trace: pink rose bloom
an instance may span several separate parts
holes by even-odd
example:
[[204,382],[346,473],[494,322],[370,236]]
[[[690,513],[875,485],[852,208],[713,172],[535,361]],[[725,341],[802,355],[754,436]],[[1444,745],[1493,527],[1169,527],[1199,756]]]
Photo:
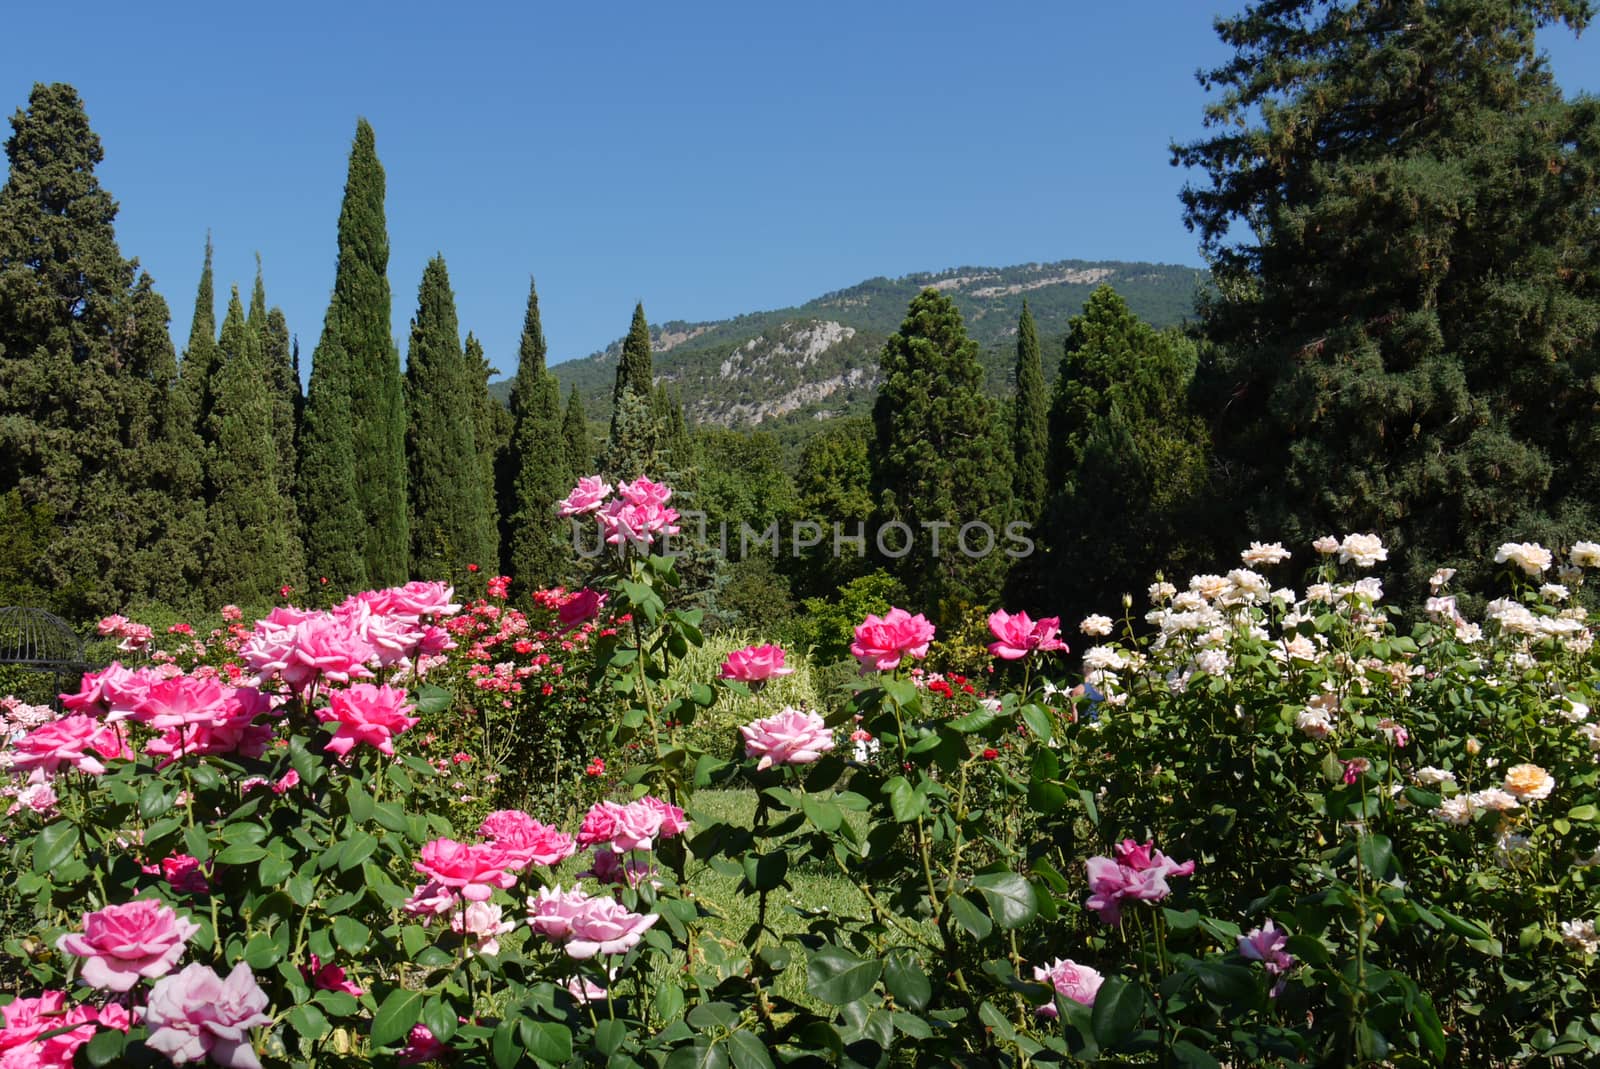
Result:
[[625,954],[638,944],[644,932],[654,925],[659,918],[655,913],[642,915],[631,912],[611,897],[596,897],[589,899],[571,919],[571,934],[565,945],[566,953],[575,960],[583,960],[599,954]]
[[304,686],[319,676],[328,681],[347,683],[354,677],[370,677],[372,673],[366,667],[366,662],[375,659],[375,652],[347,626],[327,614],[320,614],[297,626],[296,639],[283,675],[292,686]]
[[863,623],[855,627],[855,638],[849,652],[859,660],[863,670],[891,671],[898,668],[905,654],[920,659],[925,657],[935,632],[935,627],[920,614],[914,616],[900,608],[891,608],[883,617],[870,613]]
[[603,505],[613,488],[598,475],[579,478],[577,485],[566,498],[558,504],[560,516],[567,517],[589,514],[598,510]]
[[1120,922],[1122,905],[1129,901],[1157,902],[1170,895],[1171,889],[1166,881],[1169,876],[1187,876],[1192,874],[1195,864],[1192,860],[1179,864],[1153,848],[1151,843],[1138,844],[1129,838],[1113,849],[1118,858],[1094,857],[1087,860],[1086,867],[1091,895],[1086,904],[1096,911],[1103,924],[1114,925]]
[[498,954],[499,946],[498,937],[514,930],[515,924],[502,920],[503,910],[500,905],[481,902],[472,902],[462,911],[454,913],[451,920],[452,931],[459,935],[472,935],[477,942],[473,952],[490,955]]
[[148,687],[143,701],[134,713],[134,719],[158,731],[200,724],[213,724],[226,717],[225,694],[222,686],[213,678],[206,679],[187,676],[179,676],[154,683]]
[[1140,844],[1131,839],[1126,839],[1114,847],[1114,853],[1121,864],[1136,871],[1160,870],[1163,875],[1188,876],[1194,872],[1195,862],[1191,860],[1180,864],[1165,856],[1161,851],[1153,849],[1153,839]]
[[123,637],[117,648],[125,652],[133,652],[143,648],[153,639],[154,635],[153,629],[147,625],[129,622],[125,624],[121,633]]
[[1004,659],[1013,660],[1022,658],[1033,652],[1065,652],[1069,647],[1059,638],[1060,622],[1058,617],[1045,618],[1035,622],[1025,612],[1012,615],[1002,609],[989,615],[989,628],[997,640],[988,646],[989,653]]
[[425,925],[431,916],[443,915],[456,909],[458,904],[456,896],[451,889],[434,880],[430,880],[426,883],[418,886],[404,904],[402,908],[414,915],[422,916]]
[[570,630],[584,623],[597,618],[608,600],[608,596],[597,592],[588,587],[567,597],[558,607],[558,618],[563,630]]
[[316,709],[316,715],[322,722],[334,722],[339,725],[334,735],[325,745],[327,751],[344,757],[359,742],[374,747],[387,756],[395,756],[392,738],[416,725],[420,718],[405,715],[415,711],[415,706],[407,704],[407,692],[402,689],[357,682],[344,690],[330,692],[328,707]]
[[1283,950],[1288,938],[1287,933],[1276,928],[1274,922],[1269,919],[1266,924],[1238,937],[1237,942],[1238,952],[1246,959],[1263,963],[1268,973],[1275,977],[1283,975],[1294,963],[1294,957]]
[[49,815],[56,809],[59,799],[51,784],[42,781],[31,783],[17,794],[16,803],[11,812],[24,808],[41,815]]
[[[1048,966],[1034,968],[1035,979],[1050,984],[1060,996],[1087,1006],[1093,1005],[1104,979],[1103,975],[1092,967],[1078,964],[1069,959],[1057,959]],[[1059,1012],[1055,1004],[1051,1002],[1037,1008],[1036,1013],[1040,1017],[1055,1018]]]
[[[99,1010],[88,1004],[68,1005],[63,992],[46,990],[37,998],[17,998],[0,1010],[4,1015],[5,1027],[0,1030],[0,1066],[4,1069],[71,1069],[77,1050],[93,1038],[99,1026],[126,1032],[129,1026],[128,1012],[123,1007],[112,1005]],[[50,1032],[59,1033],[46,1039],[38,1038]]]
[[309,964],[302,964],[299,968],[304,979],[317,989],[343,992],[359,998],[363,993],[363,989],[347,979],[345,969],[331,963],[324,965],[316,954],[311,954]]
[[744,740],[746,756],[759,759],[757,768],[762,771],[775,764],[805,764],[817,761],[823,751],[834,749],[833,734],[819,714],[787,708],[774,716],[757,720],[739,728]]
[[622,805],[609,801],[603,801],[591,807],[583,820],[577,839],[580,846],[608,844],[621,851],[637,849],[650,850],[663,822],[663,814],[653,806],[636,802]]
[[42,725],[12,744],[12,770],[19,773],[40,770],[48,775],[55,774],[64,764],[86,774],[101,775],[108,768],[99,758],[130,758],[132,754],[113,725],[107,725],[82,714],[75,714]]
[[426,581],[416,580],[402,586],[381,591],[383,610],[386,614],[410,617],[415,621],[425,616],[437,618],[454,615],[460,611],[461,605],[453,601],[454,593],[453,588],[443,581]]
[[167,1055],[176,1065],[206,1059],[233,1069],[261,1069],[261,1064],[251,1045],[249,1030],[272,1022],[266,1011],[270,1000],[257,983],[249,966],[241,961],[224,981],[210,967],[194,962],[178,973],[159,980],[150,993],[144,1017],[150,1032],[145,1045]]
[[516,810],[501,810],[489,814],[480,825],[479,833],[504,855],[507,867],[518,872],[530,865],[555,866],[575,854],[578,846],[573,838],[556,828],[537,821],[524,812]]
[[776,644],[750,646],[730,652],[721,668],[720,678],[750,683],[759,683],[774,677],[791,674],[795,669],[785,666],[786,652]]
[[665,484],[653,482],[646,477],[641,476],[633,482],[620,484],[617,489],[620,496],[629,504],[644,507],[664,507],[671,498],[673,491]]
[[490,898],[494,888],[508,889],[516,884],[515,876],[504,868],[504,857],[490,844],[465,844],[446,838],[438,838],[423,846],[420,860],[414,863],[415,869],[432,880],[459,893],[469,901],[484,901]]
[[155,900],[140,899],[120,905],[112,905],[84,916],[84,932],[62,934],[56,946],[65,953],[85,959],[79,977],[88,985],[117,992],[127,992],[142,978],[151,979],[163,976],[172,970],[184,953],[186,941],[200,930],[198,924],[179,917],[172,909]]
[[618,547],[625,543],[648,548],[658,536],[678,534],[680,529],[676,524],[678,513],[674,509],[656,504],[633,504],[621,499],[613,499],[596,517],[604,532],[604,541]]
[[122,633],[128,624],[128,619],[120,614],[111,614],[101,619],[97,624],[97,633],[103,637],[108,637]]
[[449,1048],[435,1037],[425,1025],[418,1023],[413,1026],[409,1034],[407,1044],[398,1054],[398,1062],[402,1065],[416,1065],[436,1060],[448,1053]]
[[606,999],[607,989],[594,983],[586,977],[574,976],[566,982],[566,989],[578,1003],[584,1005]]
[[591,897],[579,887],[564,892],[558,883],[554,888],[545,887],[539,889],[538,894],[527,897],[528,923],[535,932],[557,943],[563,942],[570,936],[572,929],[572,918],[580,912]]
[[177,854],[164,859],[160,864],[160,872],[171,888],[178,893],[203,894],[209,893],[210,887],[206,872],[198,859],[186,854]]
[[677,836],[687,830],[689,822],[682,809],[654,796],[646,795],[631,804],[653,809],[661,817],[657,836],[664,839]]
[[130,671],[114,660],[107,668],[97,673],[86,673],[81,679],[79,692],[71,695],[60,695],[62,706],[69,711],[99,717],[110,723],[129,717],[142,701],[152,681],[143,671]]
[[605,847],[597,847],[589,869],[577,875],[591,877],[608,886],[622,886],[638,887],[647,880],[658,886],[654,879],[657,870],[654,865],[645,860],[628,857]]

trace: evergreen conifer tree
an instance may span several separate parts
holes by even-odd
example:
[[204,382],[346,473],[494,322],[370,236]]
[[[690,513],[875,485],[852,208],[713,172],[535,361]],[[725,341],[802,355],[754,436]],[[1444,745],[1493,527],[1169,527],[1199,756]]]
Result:
[[1434,567],[1482,568],[1499,541],[1537,539],[1561,546],[1595,528],[1597,480],[1589,458],[1600,433],[1597,270],[1600,108],[1592,98],[1565,101],[1537,47],[1536,29],[1559,22],[1581,31],[1594,10],[1583,0],[1507,0],[1407,5],[1271,0],[1216,23],[1235,55],[1200,79],[1221,94],[1207,109],[1214,135],[1174,148],[1174,159],[1203,176],[1183,192],[1186,223],[1200,234],[1217,283],[1201,317],[1217,358],[1204,369],[1204,392],[1217,422],[1221,498],[1237,500],[1248,527],[1233,537],[1281,537],[1300,543],[1328,531],[1378,530],[1391,546],[1391,574],[1407,577],[1402,593],[1421,594]]
[[508,408],[489,394],[489,382],[495,371],[488,361],[481,344],[469,330],[464,345],[464,354],[473,396],[474,437],[479,463],[480,482],[487,506],[486,515],[489,531],[485,538],[497,547],[498,557],[494,565],[504,570],[505,547],[502,541],[499,481],[499,472],[504,462],[511,434],[512,421]]
[[650,333],[641,302],[636,307],[630,329],[624,341],[615,379],[610,430],[602,465],[606,473],[614,479],[629,480],[645,475],[659,479],[664,473],[663,457],[660,450],[663,428],[658,418],[653,378]]
[[594,447],[581,397],[577,385],[573,384],[566,405],[563,421],[563,430],[569,467],[574,474],[575,478],[594,473],[596,460]]
[[238,290],[234,287],[218,345],[219,367],[216,403],[211,414],[211,450],[208,467],[214,496],[208,514],[211,538],[203,583],[212,604],[228,602],[259,606],[270,603],[277,589],[292,578],[286,574],[291,557],[290,538],[277,481],[278,452],[272,426],[274,401],[262,363],[258,338],[248,327]]
[[422,575],[463,575],[469,564],[492,568],[499,558],[494,546],[486,544],[487,508],[475,440],[475,415],[471,382],[461,345],[456,310],[444,258],[435,255],[426,266],[419,289],[418,310],[412,322],[406,374],[407,409],[411,415],[406,447],[410,466],[412,559]]
[[365,560],[365,525],[356,491],[356,473],[348,374],[344,353],[330,317],[313,355],[300,439],[297,478],[299,514],[302,520],[308,577],[327,578],[337,592],[354,592],[369,584]]
[[166,443],[169,397],[178,370],[167,329],[170,313],[148,277],[120,255],[113,228],[117,207],[94,173],[104,154],[75,90],[66,84],[34,85],[27,108],[14,114],[5,148],[10,170],[0,193],[0,495],[16,489],[23,509],[56,521],[48,549],[37,562],[38,573],[63,611],[88,614],[112,610],[183,581],[171,524],[179,509],[177,455]]
[[215,401],[214,393],[218,360],[213,271],[213,245],[209,231],[206,240],[202,273],[199,281],[189,335],[180,366],[180,387],[183,393],[182,403],[205,444],[211,444],[206,435]]
[[1047,490],[1046,470],[1048,397],[1043,375],[1038,334],[1029,305],[1025,300],[1018,325],[1013,412],[1012,443],[1014,469],[1013,490],[1017,517],[1031,523],[1038,523]]
[[256,338],[272,408],[271,427],[278,459],[277,474],[279,506],[286,535],[285,581],[298,588],[305,580],[305,559],[302,530],[298,512],[296,478],[297,436],[304,402],[287,322],[281,309],[267,306],[261,261],[258,253],[256,276],[246,324]]
[[[947,622],[971,607],[992,601],[1006,566],[1004,531],[1012,481],[1010,461],[995,438],[993,403],[983,390],[983,371],[958,309],[949,297],[929,287],[912,300],[901,329],[887,340],[881,355],[881,384],[873,411],[874,435],[870,452],[873,490],[883,522],[906,525],[883,536],[891,557],[888,564],[918,602]],[[993,537],[987,544],[980,528],[974,527],[962,542],[963,526],[982,522]],[[898,557],[891,556],[909,543],[909,551]]]
[[505,536],[508,572],[526,589],[556,582],[572,555],[568,523],[557,514],[556,505],[574,485],[575,476],[569,464],[567,443],[564,435],[559,385],[546,366],[547,348],[542,329],[536,289],[531,280],[517,367],[510,400],[512,434],[506,457]]

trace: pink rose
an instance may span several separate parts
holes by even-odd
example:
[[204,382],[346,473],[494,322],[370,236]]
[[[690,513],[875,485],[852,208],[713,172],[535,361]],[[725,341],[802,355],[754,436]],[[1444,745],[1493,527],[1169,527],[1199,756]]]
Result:
[[530,926],[539,933],[562,945],[570,957],[581,960],[600,954],[624,953],[636,946],[642,936],[659,918],[654,914],[643,915],[632,913],[611,897],[591,897],[578,889],[563,893],[558,885],[553,891],[547,888],[528,900]]
[[140,899],[120,905],[112,905],[85,915],[82,933],[67,933],[58,938],[57,947],[63,952],[85,959],[80,972],[81,979],[90,986],[118,992],[127,992],[142,978],[151,979],[167,975],[183,955],[186,941],[200,930],[198,924],[179,917],[172,909],[155,900]]
[[1270,918],[1266,924],[1238,937],[1237,944],[1238,952],[1246,959],[1263,963],[1268,973],[1274,977],[1282,976],[1294,963],[1294,957],[1283,950],[1288,938],[1287,933],[1276,928],[1274,923]]
[[129,621],[120,614],[111,614],[101,619],[97,624],[97,633],[103,637],[109,637],[121,634],[127,626]]
[[870,613],[863,623],[855,627],[855,639],[849,650],[861,663],[862,670],[891,671],[898,668],[905,655],[920,659],[925,657],[935,632],[935,627],[920,614],[914,616],[900,608],[891,608],[883,617]]
[[270,999],[257,983],[249,966],[241,961],[224,981],[210,967],[194,962],[179,973],[159,980],[151,991],[145,1011],[145,1023],[151,1029],[145,1045],[164,1054],[179,1065],[210,1058],[214,1063],[236,1069],[261,1069],[261,1064],[251,1045],[249,1030],[273,1021],[266,1012]]
[[750,646],[732,651],[721,666],[720,677],[748,683],[759,683],[774,677],[791,674],[795,669],[785,666],[786,652],[776,644]]
[[777,714],[740,727],[747,757],[758,758],[758,770],[763,770],[775,764],[805,764],[817,761],[823,751],[834,749],[833,734],[819,714],[788,708]]
[[[1034,968],[1035,979],[1050,984],[1061,996],[1086,1006],[1092,1006],[1104,979],[1103,975],[1091,967],[1078,964],[1069,959],[1056,959],[1051,965]],[[1037,1008],[1036,1015],[1055,1019],[1059,1012],[1055,1004],[1051,1002]]]
[[664,484],[654,482],[642,476],[632,482],[619,484],[618,493],[624,501],[631,505],[643,507],[664,507],[672,496],[673,491]]
[[316,954],[311,954],[309,964],[301,964],[300,969],[303,978],[317,989],[343,992],[359,998],[363,993],[363,989],[347,979],[345,969],[331,963],[324,965]]
[[558,504],[560,516],[567,517],[589,514],[598,510],[603,505],[613,488],[603,480],[602,476],[596,475],[579,478],[577,485],[565,499]]
[[[77,1050],[93,1038],[99,1026],[126,1032],[129,1026],[128,1012],[122,1006],[112,1005],[99,1010],[88,1004],[68,1005],[64,991],[46,991],[36,998],[18,998],[1,1008],[5,1023],[0,1032],[0,1066],[4,1069],[71,1069]],[[57,1033],[46,1039],[38,1038],[52,1032]]]
[[575,854],[578,847],[573,838],[554,827],[538,822],[526,813],[516,810],[501,810],[489,814],[480,825],[479,834],[490,842],[505,858],[507,867],[518,872],[530,865],[555,866]]
[[182,675],[150,684],[143,700],[134,713],[134,719],[158,731],[200,724],[214,724],[226,717],[226,694],[215,678],[206,679]]
[[682,809],[654,796],[646,795],[631,804],[653,809],[660,817],[658,832],[658,838],[671,838],[686,831],[689,823]]
[[19,773],[40,770],[47,775],[56,774],[64,764],[86,774],[102,775],[108,768],[99,758],[131,758],[132,754],[114,725],[104,724],[82,714],[74,714],[42,725],[12,744],[12,770]]
[[1035,622],[1025,612],[1012,615],[1002,609],[990,614],[988,621],[990,630],[997,640],[987,647],[991,654],[1007,660],[1019,659],[1033,652],[1065,652],[1069,647],[1059,638],[1060,622],[1058,617],[1045,618]]
[[455,893],[449,888],[433,879],[415,888],[413,893],[402,906],[410,914],[422,916],[425,926],[431,917],[448,913],[457,908],[458,904]]
[[152,681],[144,671],[131,671],[115,661],[98,673],[92,672],[83,674],[77,694],[60,695],[62,707],[69,711],[98,717],[110,723],[127,718],[143,699],[145,693]]
[[455,934],[473,936],[476,941],[473,952],[490,955],[498,954],[499,946],[498,937],[514,930],[515,924],[502,920],[503,909],[500,905],[482,902],[474,902],[467,905],[465,909],[452,914],[451,927]]
[[590,897],[580,888],[575,887],[569,891],[563,891],[559,883],[554,888],[545,887],[527,898],[528,923],[535,932],[557,943],[562,942],[570,936],[572,928],[571,922]]
[[322,722],[334,722],[339,725],[334,735],[326,744],[326,751],[344,756],[359,742],[374,747],[387,756],[395,756],[392,738],[416,725],[420,718],[405,715],[415,711],[415,706],[408,704],[406,690],[358,682],[343,690],[330,692],[328,707],[316,709],[316,715]]
[[398,1062],[402,1065],[416,1065],[436,1060],[448,1053],[449,1048],[435,1037],[425,1025],[418,1023],[412,1027],[406,1046],[398,1053]]
[[657,887],[659,882],[654,880],[657,871],[654,865],[645,860],[632,858],[604,847],[596,847],[590,868],[577,875],[594,878],[605,885],[637,887],[648,879]]
[[515,876],[504,868],[505,858],[490,844],[465,844],[446,838],[438,838],[423,846],[420,860],[413,864],[416,870],[444,887],[454,890],[470,901],[484,901],[490,898],[495,887],[507,889],[515,885]]
[[656,504],[631,504],[621,499],[613,499],[597,516],[607,543],[618,546],[625,543],[648,548],[658,537],[678,534],[680,529],[676,524],[679,515],[676,510]]
[[563,630],[568,631],[598,617],[609,597],[586,587],[564,599],[558,607],[558,618]]
[[416,623],[423,617],[439,618],[454,615],[460,611],[461,605],[453,601],[454,593],[453,588],[443,581],[427,581],[415,580],[401,587],[391,588],[378,592],[374,604],[384,615],[399,616]]
[[652,848],[654,839],[660,832],[664,817],[663,813],[654,806],[637,802],[622,805],[609,801],[603,801],[591,807],[583,820],[577,839],[580,846],[608,844],[621,851]]
[[1091,895],[1086,904],[1097,912],[1102,923],[1114,925],[1120,922],[1122,905],[1129,901],[1157,902],[1169,896],[1172,891],[1166,881],[1169,876],[1187,876],[1193,873],[1195,864],[1192,860],[1179,864],[1153,848],[1151,843],[1138,844],[1129,838],[1114,848],[1117,858],[1092,857],[1085,863]]

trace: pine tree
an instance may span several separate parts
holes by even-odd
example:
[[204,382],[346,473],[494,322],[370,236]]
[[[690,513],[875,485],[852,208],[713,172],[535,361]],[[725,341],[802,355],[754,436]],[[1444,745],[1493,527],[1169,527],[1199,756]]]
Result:
[[278,453],[272,426],[274,402],[256,334],[248,328],[238,289],[234,287],[218,345],[219,365],[217,400],[211,415],[211,438],[214,442],[208,463],[214,494],[208,517],[212,536],[203,582],[212,604],[232,602],[250,605],[269,604],[278,587],[290,579],[286,572],[291,554],[277,477]]
[[594,473],[596,460],[594,446],[590,434],[586,415],[578,388],[574,383],[568,397],[563,420],[563,433],[566,444],[566,453],[569,466],[575,477]]
[[507,452],[512,428],[512,420],[508,408],[489,393],[489,381],[496,371],[489,363],[480,343],[469,330],[464,346],[465,360],[473,394],[474,438],[479,462],[480,482],[487,506],[488,533],[483,537],[496,545],[498,556],[494,563],[503,569],[505,550],[502,540],[499,483],[499,472]]
[[1025,299],[1019,321],[1013,411],[1012,441],[1014,472],[1013,487],[1017,516],[1030,523],[1038,523],[1047,491],[1046,456],[1048,444],[1047,410],[1048,398],[1043,375],[1039,340],[1033,316]]
[[261,363],[272,404],[271,425],[278,460],[277,475],[279,506],[287,541],[283,580],[296,588],[305,582],[305,557],[302,528],[298,514],[296,476],[297,438],[304,403],[296,360],[286,319],[281,309],[267,307],[261,259],[258,253],[256,276],[246,324],[256,338]]
[[[910,551],[888,563],[918,602],[947,622],[970,606],[986,604],[994,598],[1007,559],[1002,550],[1012,478],[1008,458],[995,440],[993,404],[983,391],[983,371],[958,309],[949,297],[929,287],[912,300],[901,329],[887,340],[881,355],[881,384],[873,411],[874,435],[870,452],[873,488],[882,521],[904,524],[909,530]],[[884,537],[885,547],[894,553],[908,540],[906,531],[898,529]],[[960,550],[963,526],[982,522],[993,536],[987,544],[979,527],[967,532],[968,555]]]
[[555,582],[572,557],[569,524],[556,513],[556,503],[570,491],[576,477],[569,464],[563,426],[559,385],[546,366],[547,348],[542,329],[536,289],[531,280],[516,372],[510,399],[512,434],[506,456],[503,541],[506,551],[508,572],[526,589]]
[[180,513],[174,450],[162,446],[177,365],[167,330],[169,311],[148,277],[120,255],[113,228],[117,207],[94,173],[104,154],[75,90],[65,84],[34,85],[27,108],[14,114],[5,148],[10,170],[0,193],[0,495],[17,489],[22,509],[56,519],[51,543],[36,564],[39,576],[55,593],[56,606],[70,613],[97,613],[125,606],[164,584],[170,590],[183,563],[171,556],[173,518]]
[[343,354],[337,362],[345,373],[355,471],[355,489],[362,525],[361,549],[367,582],[389,586],[409,579],[405,440],[407,424],[398,352],[390,334],[391,296],[386,274],[389,250],[384,209],[385,175],[376,155],[373,128],[363,119],[358,122],[338,226],[339,255],[332,298],[319,349],[332,340]]
[[205,437],[215,403],[214,391],[218,360],[213,273],[213,245],[209,231],[206,240],[203,268],[198,286],[189,336],[180,365],[180,385],[184,395],[182,402],[193,421],[193,426],[207,445],[212,444]]
[[1379,530],[1391,545],[1391,574],[1408,577],[1404,593],[1425,593],[1425,578],[1438,564],[1480,569],[1499,541],[1535,538],[1562,545],[1594,528],[1597,481],[1588,460],[1597,430],[1600,310],[1593,250],[1600,241],[1600,177],[1592,147],[1600,141],[1600,108],[1592,98],[1565,101],[1537,50],[1536,29],[1559,22],[1581,31],[1593,9],[1581,0],[1510,0],[1404,5],[1272,0],[1216,24],[1235,57],[1201,77],[1222,95],[1207,109],[1214,136],[1174,148],[1174,159],[1205,176],[1183,192],[1186,223],[1199,232],[1214,272],[1216,294],[1203,308],[1204,332],[1217,349],[1203,382],[1218,428],[1222,495],[1242,505],[1250,535],[1304,540],[1330,531]]
[[486,543],[487,508],[474,434],[475,416],[470,378],[461,345],[457,315],[444,258],[436,255],[426,264],[419,289],[418,312],[412,321],[406,373],[406,401],[411,420],[407,436],[411,501],[411,557],[422,574],[461,576],[469,564],[492,568],[499,557],[494,546]]

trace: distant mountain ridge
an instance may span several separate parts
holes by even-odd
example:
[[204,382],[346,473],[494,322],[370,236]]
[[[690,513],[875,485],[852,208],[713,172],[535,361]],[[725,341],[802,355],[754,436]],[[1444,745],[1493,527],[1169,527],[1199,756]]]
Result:
[[[1196,267],[1133,262],[1068,260],[1003,267],[965,267],[869,280],[792,307],[706,322],[665,321],[651,326],[656,378],[679,390],[691,422],[735,428],[756,427],[795,434],[806,423],[867,411],[876,392],[879,354],[885,338],[899,328],[911,298],[928,286],[949,294],[965,316],[968,332],[980,345],[991,390],[1007,392],[1017,319],[1026,298],[1044,339],[1047,370],[1053,375],[1068,322],[1098,285],[1111,284],[1137,314],[1158,327],[1177,324],[1193,315],[1195,298],[1209,274]],[[564,393],[577,384],[591,420],[607,420],[621,340],[602,351],[552,366]],[[509,396],[509,379],[490,386],[496,396]]]

